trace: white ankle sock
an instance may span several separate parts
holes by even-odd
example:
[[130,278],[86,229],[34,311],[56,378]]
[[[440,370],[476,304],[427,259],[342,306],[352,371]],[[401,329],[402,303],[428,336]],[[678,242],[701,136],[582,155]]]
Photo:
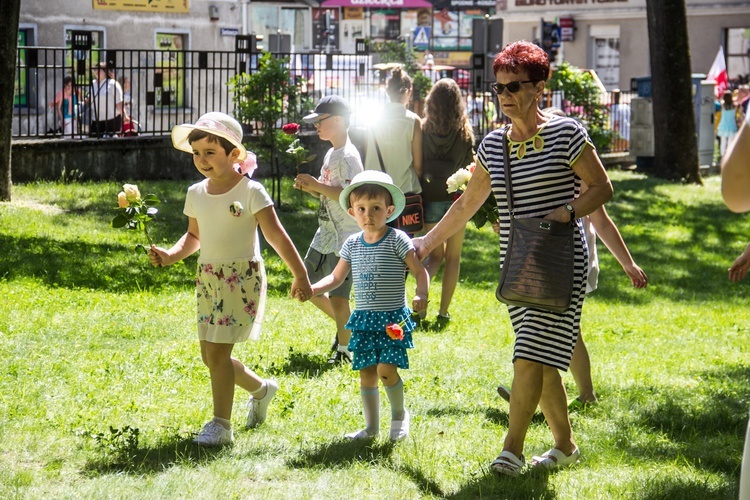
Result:
[[231,421],[228,419],[226,419],[214,416],[212,420],[218,423],[223,427],[228,430],[231,429]]
[[262,397],[258,397],[262,394],[264,396],[265,396],[267,387],[267,383],[264,379],[261,385],[257,390],[253,391],[250,392],[252,396],[256,398],[257,399],[262,399]]
[[343,345],[339,344],[336,351],[348,354],[350,354],[350,352],[348,349],[348,345]]

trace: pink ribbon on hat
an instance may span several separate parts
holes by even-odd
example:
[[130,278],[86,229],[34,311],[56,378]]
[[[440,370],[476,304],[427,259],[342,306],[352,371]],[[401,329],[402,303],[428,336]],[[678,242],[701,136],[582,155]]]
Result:
[[[242,144],[241,139],[236,132],[219,121],[208,119],[199,119],[194,126],[198,127],[204,127],[224,133],[229,135],[239,143]],[[240,174],[245,175],[252,176],[252,174],[257,167],[257,158],[255,154],[249,151],[246,151],[247,155],[245,160],[239,161],[237,163],[236,169]]]
[[204,127],[215,130],[225,133],[229,135],[234,139],[241,144],[241,137],[233,130],[222,123],[218,121],[204,118],[197,121],[195,125],[197,127]]
[[251,178],[254,171],[257,167],[256,155],[248,150],[246,159],[238,163],[236,168],[239,173],[243,175],[247,175]]

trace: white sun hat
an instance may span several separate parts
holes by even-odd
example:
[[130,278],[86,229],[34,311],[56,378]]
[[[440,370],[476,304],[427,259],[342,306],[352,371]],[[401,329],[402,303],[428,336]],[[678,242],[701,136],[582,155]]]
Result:
[[340,205],[346,210],[350,209],[349,197],[350,193],[359,186],[367,184],[373,184],[381,186],[388,190],[391,195],[395,209],[393,213],[387,220],[388,223],[394,220],[401,214],[405,206],[405,196],[399,187],[393,184],[392,178],[384,172],[375,170],[366,170],[354,176],[351,182],[341,193],[339,199]]
[[171,135],[173,145],[176,149],[193,154],[193,149],[187,138],[193,130],[201,130],[225,139],[240,151],[236,160],[240,165],[240,172],[244,174],[253,171],[257,164],[255,154],[246,150],[242,143],[243,132],[240,123],[232,117],[224,113],[218,112],[210,112],[201,116],[195,124],[187,123],[173,127]]

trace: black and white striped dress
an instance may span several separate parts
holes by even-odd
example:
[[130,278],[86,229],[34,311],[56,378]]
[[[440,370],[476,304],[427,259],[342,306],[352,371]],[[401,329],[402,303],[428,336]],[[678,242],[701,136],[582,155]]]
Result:
[[[586,144],[593,145],[582,125],[571,118],[554,117],[532,138],[522,143],[508,140],[515,216],[519,218],[542,217],[579,196],[582,183],[571,168],[582,153]],[[567,371],[580,327],[580,318],[586,287],[588,252],[580,218],[575,239],[575,279],[571,306],[563,314],[525,307],[507,306],[516,336],[513,357],[537,362]],[[485,137],[477,152],[478,163],[490,173],[492,190],[498,205],[500,218],[500,265],[502,269],[509,234],[510,216],[505,186],[502,136],[499,129]]]

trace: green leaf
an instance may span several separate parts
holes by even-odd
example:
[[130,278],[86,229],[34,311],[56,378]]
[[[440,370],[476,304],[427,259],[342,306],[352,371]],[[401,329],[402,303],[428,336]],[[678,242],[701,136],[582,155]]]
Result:
[[160,204],[160,201],[158,197],[154,194],[147,194],[143,199],[143,201],[144,205],[151,206],[155,206]]
[[118,215],[114,217],[111,223],[112,227],[115,228],[120,228],[125,227],[128,223],[129,222],[128,218],[123,215],[124,214],[118,214]]

